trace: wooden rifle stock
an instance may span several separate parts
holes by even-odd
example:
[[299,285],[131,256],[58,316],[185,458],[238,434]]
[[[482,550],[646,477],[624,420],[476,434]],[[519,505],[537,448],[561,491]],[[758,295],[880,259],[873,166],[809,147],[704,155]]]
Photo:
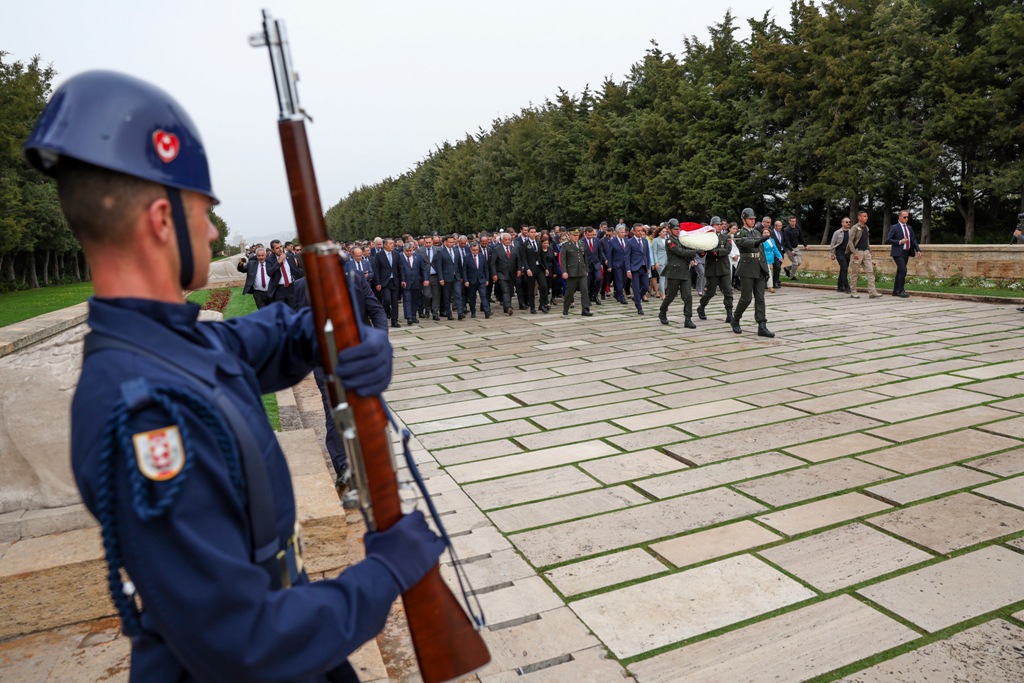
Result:
[[[271,59],[278,87],[281,115],[278,125],[299,239],[304,248],[303,259],[320,352],[320,363],[329,378],[336,364],[330,349],[341,350],[360,343],[359,328],[341,261],[336,251],[316,249],[316,245],[327,245],[328,238],[304,123],[299,109],[283,27],[264,11],[264,38],[271,51]],[[420,580],[401,596],[422,679],[427,683],[440,683],[469,673],[485,665],[490,659],[485,643],[441,576],[437,564]],[[402,517],[401,503],[389,436],[387,415],[379,397],[362,398],[351,391],[340,397],[335,383],[327,382],[329,396],[333,407],[348,402],[357,425],[359,453],[348,453],[351,460],[361,457],[362,463],[350,462],[351,466],[365,476],[365,492],[369,499],[368,527],[372,530],[387,530]],[[281,78],[287,79],[287,97],[283,97]],[[333,339],[326,338],[333,325]]]

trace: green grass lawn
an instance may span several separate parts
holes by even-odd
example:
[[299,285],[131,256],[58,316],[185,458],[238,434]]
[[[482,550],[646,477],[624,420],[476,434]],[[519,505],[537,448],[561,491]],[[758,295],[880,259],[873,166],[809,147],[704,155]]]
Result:
[[[908,292],[931,292],[1013,298],[1024,298],[1024,283],[1017,281],[1006,282],[976,278],[931,278],[908,276],[904,285]],[[837,280],[837,273],[810,271],[799,271],[800,281],[812,284],[830,284],[834,286]],[[876,273],[876,288],[883,292],[891,290],[894,279],[893,275],[883,275]],[[862,274],[858,279],[858,290],[866,292],[867,280]],[[789,282],[789,278],[782,274],[781,278],[783,285]]]
[[93,293],[92,282],[58,285],[8,293],[0,295],[0,327],[23,321],[42,314],[62,309],[86,301]]

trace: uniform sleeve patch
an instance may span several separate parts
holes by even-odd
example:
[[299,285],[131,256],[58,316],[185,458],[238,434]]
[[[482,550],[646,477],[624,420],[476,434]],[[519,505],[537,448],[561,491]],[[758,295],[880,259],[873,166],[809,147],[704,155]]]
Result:
[[176,425],[135,434],[132,437],[137,462],[140,472],[149,479],[155,481],[166,481],[172,479],[180,473],[185,463],[185,453],[179,429]]

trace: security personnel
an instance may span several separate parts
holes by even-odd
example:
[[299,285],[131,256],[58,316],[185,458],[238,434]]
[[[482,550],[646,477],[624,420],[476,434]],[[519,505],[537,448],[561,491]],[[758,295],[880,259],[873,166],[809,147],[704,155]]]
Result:
[[766,278],[769,272],[769,267],[761,245],[771,238],[769,234],[763,234],[755,227],[756,217],[752,208],[745,208],[741,215],[744,225],[736,237],[735,242],[740,252],[740,262],[736,270],[741,282],[741,295],[731,323],[732,331],[737,334],[743,333],[739,321],[753,297],[755,305],[755,319],[758,324],[758,336],[769,337],[775,336],[766,326],[765,300]]
[[659,318],[662,324],[668,325],[667,311],[669,306],[680,292],[684,303],[684,327],[691,329],[696,329],[696,325],[692,321],[692,293],[690,273],[690,265],[697,254],[696,250],[685,247],[679,241],[680,222],[673,217],[669,222],[669,235],[665,241],[665,245],[668,261],[662,275],[665,280],[665,297],[660,307]]
[[577,289],[581,292],[582,316],[589,317],[593,315],[590,311],[587,278],[588,255],[579,240],[581,232],[577,229],[573,229],[570,233],[570,241],[563,244],[559,254],[559,262],[562,272],[562,277],[566,284],[566,290],[563,302],[563,315],[568,316]]
[[715,230],[718,237],[718,247],[705,253],[705,269],[706,283],[705,292],[700,299],[697,311],[698,317],[702,320],[706,320],[706,306],[714,296],[717,288],[721,289],[726,312],[725,323],[731,323],[733,319],[732,265],[729,257],[732,247],[732,239],[723,222],[719,216],[712,216],[710,224]]
[[[101,523],[111,594],[132,644],[131,681],[357,681],[347,656],[382,629],[392,601],[434,565],[443,546],[418,513],[406,516],[388,531],[365,536],[367,558],[336,577],[311,584],[303,568],[291,480],[285,459],[261,406],[260,394],[284,389],[301,380],[313,367],[315,340],[311,313],[273,304],[245,317],[219,323],[197,323],[198,306],[185,302],[182,291],[205,285],[216,231],[207,214],[215,202],[204,147],[192,120],[171,96],[149,83],[114,72],[93,71],[70,78],[54,93],[24,148],[33,166],[56,177],[62,208],[92,267],[95,295],[90,301],[85,356],[72,407],[72,467],[84,502]],[[347,388],[365,396],[381,391],[391,376],[391,355],[385,332],[365,329],[362,343],[339,354],[339,374]]]

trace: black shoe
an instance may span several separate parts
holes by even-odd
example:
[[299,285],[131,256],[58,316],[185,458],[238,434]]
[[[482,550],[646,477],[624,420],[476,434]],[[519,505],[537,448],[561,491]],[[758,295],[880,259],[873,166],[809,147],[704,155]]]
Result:
[[589,309],[585,309],[581,312],[581,316],[586,317],[592,317],[594,314],[589,311]]
[[412,320],[407,320],[407,326],[412,326],[414,324]]
[[391,326],[393,328],[399,328],[400,326],[400,324],[396,321],[392,321]]
[[602,299],[596,299],[591,302],[591,303],[597,305],[602,305],[601,300]]
[[343,498],[344,494],[348,491],[350,484],[351,476],[351,472],[347,462],[336,476],[335,486],[336,492],[339,498]]
[[508,307],[505,311],[507,314],[507,315],[511,316],[513,315],[513,311],[512,307]]
[[474,312],[470,314],[470,317],[473,319],[477,318],[476,317],[476,312]]
[[548,314],[550,310],[550,307],[545,306],[540,309],[542,314]]
[[659,315],[659,320],[663,325],[667,325],[670,324],[669,321],[665,312],[660,312]]
[[738,318],[734,318],[731,323],[731,328],[733,332],[737,334],[741,334],[742,330],[740,326]]
[[465,319],[465,314],[461,313],[458,316],[458,320],[460,320],[460,321]]
[[638,315],[642,316],[645,315],[643,310],[642,307],[637,307],[637,311]]
[[707,320],[705,309],[703,306],[699,306],[697,310],[697,314],[699,319],[703,320]]
[[483,315],[485,315],[485,319],[487,319],[491,318],[492,314],[491,312],[487,312]]
[[1022,312],[1024,312],[1024,307],[1019,307],[1015,310]]
[[698,327],[692,322],[691,318],[685,318],[684,324],[684,328],[695,329]]
[[454,318],[452,314],[449,314],[446,316],[447,320],[452,321],[454,320]]
[[438,321],[440,320],[439,316],[435,314],[435,315],[432,316],[432,318],[434,321]]
[[726,309],[726,317],[724,321],[724,322],[732,324],[733,320],[733,314],[731,309]]
[[415,318],[413,318],[411,322],[413,323],[411,324],[419,324],[419,319]]
[[530,310],[530,314],[536,314],[537,312],[536,308],[531,307]]
[[569,311],[565,309],[564,308],[562,314],[563,316],[567,316],[569,315]]
[[910,296],[907,292],[903,291],[897,294],[898,297],[903,298],[909,298]]
[[767,327],[765,322],[759,322],[758,325],[758,330],[757,335],[761,337],[774,338],[775,334],[770,331]]
[[519,310],[527,310],[528,307],[524,305],[520,305],[519,308]]

